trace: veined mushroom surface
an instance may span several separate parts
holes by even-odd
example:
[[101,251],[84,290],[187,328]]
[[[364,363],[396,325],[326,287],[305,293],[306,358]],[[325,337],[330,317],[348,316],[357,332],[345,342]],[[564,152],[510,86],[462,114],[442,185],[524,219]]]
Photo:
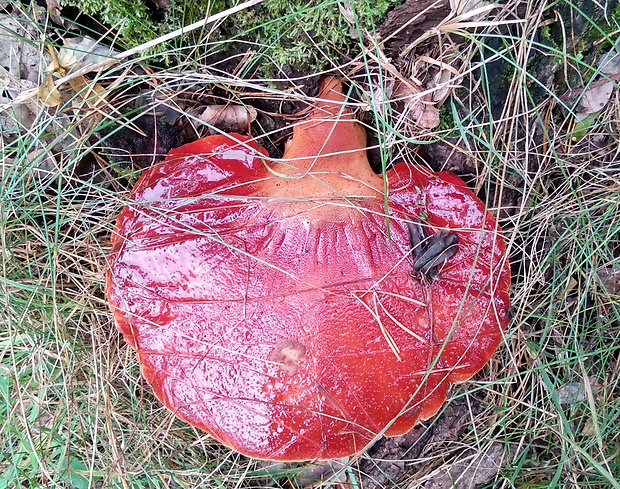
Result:
[[402,163],[387,171],[387,179],[373,173],[366,158],[366,133],[347,108],[339,80],[330,77],[324,81],[317,105],[308,118],[296,125],[282,161],[274,161],[249,138],[238,135],[209,137],[171,151],[163,163],[142,174],[117,222],[107,276],[107,294],[118,328],[136,351],[144,375],[158,397],[175,415],[243,454],[260,459],[291,461],[336,459],[359,453],[379,435],[398,436],[440,411],[452,383],[467,381],[490,360],[508,323],[510,274],[502,232],[483,204],[458,177]]

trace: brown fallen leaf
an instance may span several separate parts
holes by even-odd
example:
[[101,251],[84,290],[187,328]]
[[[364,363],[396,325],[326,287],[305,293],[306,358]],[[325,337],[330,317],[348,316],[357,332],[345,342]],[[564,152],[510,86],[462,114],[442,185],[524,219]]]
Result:
[[433,93],[433,101],[442,103],[446,99],[451,92],[453,87],[449,83],[454,75],[452,72],[446,69],[440,69],[437,73],[434,78],[434,83],[437,88]]
[[598,71],[585,88],[567,93],[559,98],[563,101],[579,97],[573,109],[574,121],[574,126],[571,133],[571,142],[579,142],[589,133],[591,129],[599,124],[597,115],[606,107],[610,100],[618,79],[620,79],[620,55],[616,52],[620,46],[620,38],[618,38],[611,50],[604,55],[598,65]]
[[397,80],[393,92],[393,97],[399,100],[404,106],[401,112],[405,118],[409,119],[418,127],[424,129],[433,129],[439,126],[440,120],[439,110],[434,104],[432,100],[432,96],[428,94],[423,96],[418,95],[422,90],[415,91],[415,85],[412,83],[406,84]]
[[[573,405],[586,399],[588,390],[584,380],[577,382],[572,382],[564,384],[557,392],[558,398],[560,405]],[[590,389],[596,394],[602,387],[597,381],[596,376],[590,376],[587,380]]]
[[80,95],[84,102],[87,102],[90,107],[96,107],[101,101],[105,100],[106,89],[98,83],[93,83],[91,82],[83,76],[79,76],[69,82],[71,87],[75,93]]
[[48,70],[48,72],[44,79],[43,83],[39,86],[37,94],[38,101],[47,107],[55,107],[61,104],[62,100],[62,96],[55,85],[53,77],[54,73],[57,73],[63,77],[66,73],[59,63],[55,49],[49,45],[48,47],[52,60],[52,68]]
[[612,262],[607,266],[602,267],[597,270],[597,274],[600,281],[604,288],[610,293],[615,294],[620,293],[620,268],[617,263],[614,267]]
[[[93,39],[88,37],[76,38],[66,39],[63,45],[59,50],[57,56],[57,63],[68,72],[92,65],[96,64],[118,54],[119,53]],[[53,70],[55,66],[51,65],[46,68],[46,71]]]
[[[76,44],[75,41],[66,42],[64,47],[58,53],[53,47],[48,47],[53,62],[46,69],[47,74],[43,84],[39,88],[38,100],[48,107],[54,107],[62,103],[62,98],[54,84],[53,79],[54,72],[64,77],[69,71],[80,68],[79,62],[70,46],[81,47],[90,50],[98,47],[93,40],[85,38]],[[104,107],[109,113],[115,111],[107,102],[107,95],[110,90],[95,82],[91,82],[83,75],[78,75],[68,80],[71,88],[80,98],[81,102],[76,99],[72,101],[72,108],[76,111],[88,110],[92,109],[92,115],[83,119],[82,128],[86,131],[95,126],[108,113],[103,111]],[[119,85],[127,71],[113,84]],[[92,52],[91,56],[101,56]],[[80,59],[84,59],[83,52]]]
[[498,442],[493,442],[485,450],[477,453],[473,450],[466,451],[461,455],[460,460],[453,464],[446,470],[444,469],[425,483],[424,489],[473,489],[491,480],[507,463],[507,458],[504,445]]
[[585,91],[575,111],[576,118],[581,121],[591,114],[596,113],[603,109],[609,101],[614,88],[614,84],[608,80],[620,75],[620,56],[616,51],[620,46],[620,39],[618,39],[611,50],[605,54],[599,64],[598,68],[602,78],[606,80],[603,84],[591,84]]
[[61,12],[61,8],[59,0],[46,0],[47,10],[49,14],[53,21],[60,25],[64,26],[64,21],[60,16]]
[[582,436],[587,437],[593,437],[597,435],[597,431],[593,422],[591,419],[588,419],[584,424],[582,429],[579,434]]
[[61,104],[62,100],[62,96],[54,84],[53,73],[50,73],[45,76],[44,80],[38,89],[37,96],[38,101],[47,107],[55,107]]
[[108,90],[99,84],[91,82],[82,75],[69,81],[72,90],[80,97],[81,101],[74,101],[73,108],[76,111],[86,111],[90,110],[90,116],[85,118],[82,122],[82,128],[84,132],[88,132],[98,124],[102,117],[107,116],[109,112],[116,112],[107,101]]
[[201,121],[208,125],[213,126],[225,132],[242,132],[246,131],[250,123],[256,120],[257,112],[255,108],[249,106],[235,105],[213,105],[207,107],[199,117]]

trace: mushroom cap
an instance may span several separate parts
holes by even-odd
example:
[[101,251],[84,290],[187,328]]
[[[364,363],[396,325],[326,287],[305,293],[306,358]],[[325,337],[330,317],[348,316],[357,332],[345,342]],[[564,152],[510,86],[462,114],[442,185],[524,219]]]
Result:
[[[359,453],[380,434],[399,436],[438,412],[452,383],[466,381],[488,362],[501,341],[508,321],[510,275],[501,231],[481,201],[456,176],[402,163],[387,171],[387,213],[383,177],[373,174],[366,159],[364,130],[343,107],[338,80],[328,79],[320,96],[325,100],[297,127],[283,161],[269,161],[265,151],[244,135],[212,136],[171,151],[163,163],[142,174],[117,222],[105,288],[118,328],[137,353],[143,375],[163,404],[179,417],[244,455],[262,459],[289,461],[336,459]],[[436,280],[414,273],[407,224],[418,219],[430,235],[448,229],[459,236],[458,252],[439,268]]]

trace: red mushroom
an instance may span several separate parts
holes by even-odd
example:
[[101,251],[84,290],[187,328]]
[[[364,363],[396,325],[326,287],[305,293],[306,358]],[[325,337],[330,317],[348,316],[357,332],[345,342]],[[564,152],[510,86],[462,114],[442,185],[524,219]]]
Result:
[[452,383],[467,380],[487,363],[498,346],[508,322],[510,274],[500,229],[479,199],[455,176],[401,163],[388,171],[386,214],[384,178],[371,172],[365,152],[365,132],[344,107],[340,83],[331,77],[323,85],[318,106],[305,121],[296,126],[283,161],[269,161],[266,152],[244,135],[212,136],[171,151],[164,163],[144,173],[116,224],[106,288],[117,326],[137,353],[145,377],[160,400],[179,417],[241,453],[255,458],[290,461],[340,458],[361,452],[377,435],[399,436],[438,412]]

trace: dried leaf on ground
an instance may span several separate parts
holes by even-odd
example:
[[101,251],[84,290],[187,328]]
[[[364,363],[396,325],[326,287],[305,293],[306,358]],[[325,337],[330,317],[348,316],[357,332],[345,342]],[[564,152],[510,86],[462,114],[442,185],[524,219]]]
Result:
[[[63,46],[58,52],[57,59],[60,66],[68,71],[75,68],[79,68],[94,65],[110,57],[118,52],[112,51],[110,47],[100,44],[96,41],[88,37],[69,39],[65,41]],[[54,70],[54,64],[49,64],[46,69],[47,72]]]
[[213,126],[225,132],[244,132],[252,121],[256,120],[257,112],[255,108],[249,106],[235,105],[213,105],[205,108],[199,118],[203,122],[208,125]]
[[[38,100],[48,107],[54,107],[62,104],[62,96],[53,84],[53,76],[55,72],[64,77],[71,69],[80,67],[80,62],[86,53],[82,50],[95,48],[94,41],[84,37],[75,47],[79,47],[80,56],[79,61],[72,49],[62,48],[57,54],[54,48],[49,48],[52,59],[52,63],[46,68],[47,74],[43,84],[39,87]],[[108,92],[102,85],[88,80],[85,76],[81,75],[69,80],[69,84],[74,93],[79,96],[81,102],[76,99],[72,100],[73,109],[77,111],[95,109],[93,116],[85,119],[82,125],[86,132],[101,120],[103,107],[110,113],[114,112],[113,108],[107,104],[106,96]]]
[[88,132],[100,121],[103,116],[104,112],[110,113],[114,112],[114,108],[107,102],[107,97],[108,91],[100,84],[91,82],[82,75],[69,81],[72,90],[80,97],[81,101],[77,100],[73,100],[73,109],[76,111],[85,111],[93,109],[90,116],[85,118],[82,122],[82,128],[83,132]]
[[584,120],[589,115],[598,112],[603,109],[608,102],[613,91],[613,83],[607,82],[587,90],[584,94],[578,107],[578,111],[576,114],[579,120]]
[[560,405],[570,405],[577,403],[586,399],[587,397],[588,388],[597,393],[602,388],[597,382],[596,377],[589,377],[586,381],[590,384],[586,387],[585,381],[567,383],[558,390],[558,396]]
[[579,102],[575,111],[575,116],[578,121],[583,121],[591,114],[595,114],[602,110],[610,100],[615,84],[611,81],[605,81],[607,78],[614,79],[620,75],[620,55],[617,51],[620,47],[620,36],[615,44],[603,58],[599,64],[599,70],[603,77],[599,75],[600,81],[593,81],[583,94]]
[[592,437],[597,435],[597,433],[599,433],[591,419],[587,419],[583,425],[583,427],[579,433],[580,436],[588,437]]
[[349,32],[349,36],[354,39],[358,39],[360,37],[356,20],[356,17],[350,2],[349,1],[345,1],[338,4],[338,6],[340,13],[349,25],[351,26]]
[[38,101],[47,107],[55,107],[61,104],[62,100],[62,96],[54,84],[53,73],[50,73],[45,76],[43,83],[39,87],[38,91],[37,96]]
[[[5,144],[14,140],[30,129],[40,110],[40,106],[34,98],[23,104],[13,104],[14,100],[24,93],[30,90],[36,91],[40,83],[40,66],[41,54],[36,44],[40,35],[35,24],[18,15],[8,16],[0,15],[0,87],[3,93],[0,97],[0,122],[2,130],[2,140]],[[44,52],[42,57],[49,60],[49,55]]]
[[98,83],[93,83],[91,82],[83,76],[79,76],[69,81],[69,83],[74,92],[79,95],[89,106],[94,107],[98,105],[105,100],[106,89]]
[[440,120],[439,109],[434,105],[431,95],[420,96],[421,90],[417,89],[413,83],[406,84],[401,81],[397,81],[394,88],[393,97],[400,101],[404,106],[401,112],[403,118],[412,122],[421,129],[433,129],[439,126]]
[[[4,106],[0,112],[0,126],[2,129],[2,138],[5,143],[12,141],[30,128],[34,122],[35,118],[36,106],[31,110],[30,105],[23,104],[12,106],[9,98],[0,96],[0,106]],[[34,88],[34,85],[27,87]],[[3,71],[0,67],[0,73]]]
[[449,83],[454,74],[450,71],[446,69],[440,69],[437,73],[434,78],[434,83],[437,88],[433,93],[433,100],[436,102],[443,102],[448,96],[452,89]]
[[350,25],[355,25],[356,21],[354,12],[350,2],[349,1],[345,1],[337,5],[341,14]]
[[477,452],[473,450],[469,450],[460,455],[458,461],[446,469],[442,469],[424,485],[424,489],[472,489],[491,480],[507,463],[507,458],[504,445],[498,442],[492,443],[482,451]]
[[616,267],[616,268],[609,266],[600,268],[597,272],[598,277],[606,290],[610,293],[616,293],[620,292],[620,268]]
[[46,0],[47,10],[50,16],[54,21],[60,25],[64,25],[64,22],[60,16],[61,12],[61,8],[59,0]]
[[55,157],[48,147],[46,147],[29,152],[27,158],[30,163],[34,165],[37,169],[35,173],[37,176],[42,177],[48,174],[55,173],[58,169],[58,163]]

